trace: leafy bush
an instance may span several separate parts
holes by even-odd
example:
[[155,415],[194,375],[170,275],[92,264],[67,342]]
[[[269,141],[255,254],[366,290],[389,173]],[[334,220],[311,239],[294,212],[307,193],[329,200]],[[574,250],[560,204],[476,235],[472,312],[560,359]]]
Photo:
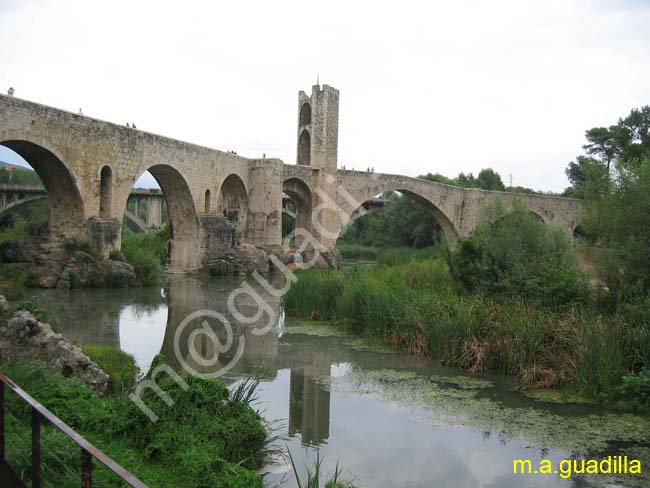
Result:
[[110,393],[123,393],[129,391],[135,384],[136,377],[139,372],[133,356],[114,347],[91,344],[85,344],[82,349],[101,369],[109,375],[109,380],[108,387]]
[[27,228],[27,221],[19,217],[16,217],[10,226],[0,231],[0,244],[6,241],[11,240],[19,240],[24,238],[28,235]]
[[504,298],[517,297],[532,300],[547,306],[560,307],[586,303],[590,300],[589,287],[586,277],[579,269],[570,240],[562,230],[546,225],[520,204],[515,204],[513,211],[509,213],[498,199],[492,206],[486,207],[484,218],[470,238],[461,241],[455,251],[449,255],[450,267],[457,283],[466,291]]
[[25,272],[19,269],[7,266],[0,267],[0,294],[5,296],[9,301],[18,300],[24,297],[26,288],[29,280],[29,275]]
[[167,257],[167,244],[169,237],[169,230],[167,226],[163,226],[160,230],[152,232],[142,233],[134,233],[125,228],[122,237],[122,245],[121,250],[127,262],[133,266],[138,280],[145,286],[160,284],[163,280],[164,274],[164,267]]
[[650,413],[650,370],[645,369],[636,374],[628,374],[622,377],[621,384],[610,393],[609,398],[613,401],[627,409],[631,409],[641,413]]

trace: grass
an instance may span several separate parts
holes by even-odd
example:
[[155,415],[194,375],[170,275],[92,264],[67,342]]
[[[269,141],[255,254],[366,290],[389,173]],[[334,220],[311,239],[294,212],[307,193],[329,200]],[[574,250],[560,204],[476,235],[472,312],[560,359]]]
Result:
[[429,259],[440,256],[440,251],[435,247],[430,247],[417,249],[405,247],[376,247],[346,242],[340,239],[337,243],[337,249],[345,260],[354,260],[375,261],[379,264],[394,265],[405,263],[412,261],[419,261]]
[[550,308],[537,302],[515,297],[508,300],[477,294],[457,293],[446,262],[442,259],[415,261],[395,266],[359,267],[337,271],[325,270],[305,270],[299,272],[297,281],[284,297],[284,305],[288,315],[304,319],[328,320],[342,325],[353,332],[403,349],[411,353],[439,360],[446,364],[465,368],[473,372],[496,371],[515,376],[521,388],[527,389],[567,385],[584,395],[602,398],[614,391],[626,375],[630,375],[629,388],[645,392],[646,382],[633,373],[646,365],[650,351],[650,333],[642,320],[635,324],[628,316],[600,314],[586,307]]
[[89,356],[101,369],[109,375],[108,390],[110,394],[123,394],[129,391],[134,386],[139,370],[132,355],[113,347],[91,344],[87,344],[82,347],[83,352]]
[[[149,388],[141,398],[160,418],[152,423],[127,396],[116,395],[105,398],[98,397],[79,380],[54,374],[44,365],[32,363],[12,363],[3,365],[0,370],[22,387],[65,422],[150,487],[203,486],[226,488],[263,488],[262,479],[255,471],[264,463],[267,434],[260,416],[248,403],[253,394],[250,386],[233,395],[221,381],[186,377],[190,388],[186,391],[165,375],[157,377],[157,384],[172,398],[173,404],[170,408]],[[79,486],[79,448],[45,422],[42,429],[43,449],[43,487]],[[31,458],[29,410],[11,394],[7,394],[7,460],[28,483]],[[117,487],[116,477],[95,463],[93,487]],[[161,357],[155,360],[160,365]]]
[[[321,462],[320,453],[318,450],[313,469],[306,468],[306,478],[303,479],[299,474],[294,459],[289,449],[288,453],[297,484],[299,488],[320,488],[321,484]],[[342,479],[338,462],[337,464],[334,473],[325,480],[324,488],[355,488],[355,485],[348,481]]]

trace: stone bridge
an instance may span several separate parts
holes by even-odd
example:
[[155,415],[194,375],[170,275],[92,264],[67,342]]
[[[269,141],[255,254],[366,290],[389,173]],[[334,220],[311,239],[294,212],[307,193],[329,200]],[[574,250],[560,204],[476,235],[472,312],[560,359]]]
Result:
[[284,194],[294,199],[299,247],[306,240],[322,249],[332,250],[340,233],[352,215],[368,201],[385,192],[395,190],[415,199],[431,209],[449,241],[470,234],[478,222],[481,208],[488,199],[500,198],[509,206],[517,197],[546,222],[557,225],[571,235],[584,212],[580,201],[552,196],[522,195],[459,188],[406,176],[339,170],[337,164],[339,91],[331,87],[315,85],[310,96],[300,91],[298,105],[297,164],[284,164],[279,159],[265,158],[253,159],[172,139],[12,97],[0,95],[0,143],[21,155],[39,175],[50,201],[50,237],[55,245],[69,238],[89,240],[105,255],[120,247],[122,221],[135,181],[148,170],[157,181],[165,198],[170,225],[169,271],[185,271],[197,269],[220,257],[224,214],[233,222],[240,240],[273,251],[282,244],[281,221]]
[[[141,232],[161,227],[163,223],[164,196],[161,190],[136,188],[131,191],[125,211],[123,216],[130,220]],[[27,185],[0,184],[0,216],[16,207],[36,200],[47,199],[48,194],[43,186]],[[144,217],[140,211],[142,202],[146,203],[143,208],[145,212]]]

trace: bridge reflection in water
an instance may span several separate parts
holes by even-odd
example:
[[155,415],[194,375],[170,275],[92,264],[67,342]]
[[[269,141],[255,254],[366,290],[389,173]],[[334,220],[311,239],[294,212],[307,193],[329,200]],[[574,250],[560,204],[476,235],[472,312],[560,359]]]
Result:
[[[184,375],[183,363],[200,373],[215,373],[228,366],[236,356],[239,346],[243,344],[241,356],[221,379],[230,385],[247,375],[258,377],[262,383],[277,379],[279,370],[287,370],[290,381],[285,402],[288,402],[288,435],[300,435],[303,444],[318,445],[329,438],[330,408],[329,380],[331,373],[331,359],[327,351],[315,352],[302,344],[298,336],[284,335],[284,320],[279,299],[254,280],[245,281],[263,302],[263,311],[257,320],[248,325],[241,325],[229,310],[227,297],[241,284],[241,279],[225,279],[213,280],[184,276],[172,277],[163,289],[148,288],[132,290],[34,290],[39,304],[59,319],[61,333],[80,344],[97,344],[119,348],[133,355],[142,371],[147,371],[157,353],[164,355],[170,365]],[[203,329],[204,319],[222,345],[228,340],[226,328],[216,320],[204,317],[182,324],[189,315],[202,310],[216,311],[224,316],[232,328],[232,345],[227,351],[217,355],[217,342]],[[234,301],[238,312],[249,317],[257,315],[260,310],[257,300],[250,294],[240,293]],[[180,356],[175,353],[175,338],[176,334]]]

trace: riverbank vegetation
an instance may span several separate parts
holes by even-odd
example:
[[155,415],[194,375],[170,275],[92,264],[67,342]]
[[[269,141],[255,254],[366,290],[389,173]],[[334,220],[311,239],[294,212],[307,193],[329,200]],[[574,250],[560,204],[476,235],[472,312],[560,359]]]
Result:
[[[172,398],[173,406],[169,406],[150,389],[145,390],[141,400],[159,416],[158,422],[151,422],[130,398],[120,394],[101,399],[79,380],[55,375],[43,365],[36,363],[3,364],[0,370],[19,384],[65,422],[150,487],[204,486],[228,488],[263,488],[262,479],[255,471],[264,463],[268,436],[261,417],[249,404],[255,384],[246,384],[232,392],[220,381],[189,376],[184,378],[191,387],[186,391],[164,374],[157,377],[157,384]],[[44,423],[42,429],[43,454],[42,471],[44,486],[80,486],[78,447],[49,424]],[[7,462],[29,483],[31,460],[30,411],[11,394],[6,395]],[[117,486],[117,480],[112,473],[95,463],[93,486]]]
[[[580,266],[575,246],[564,232],[545,224],[519,203],[508,209],[497,200],[485,208],[481,223],[469,239],[461,239],[453,251],[441,243],[425,257],[414,254],[405,260],[333,271],[304,270],[283,300],[288,313],[299,318],[334,321],[366,337],[403,348],[412,353],[429,357],[476,372],[497,371],[515,376],[522,389],[553,387],[567,388],[616,407],[650,413],[650,258],[647,252],[650,241],[650,106],[633,112],[613,127],[587,130],[586,155],[580,156],[566,171],[573,186],[565,194],[584,198],[588,214],[580,226],[578,240],[582,258],[588,256],[592,270],[588,275]],[[372,220],[378,220],[374,213],[354,222],[344,234],[339,248],[344,256],[378,260],[386,244]],[[382,225],[390,226],[396,222],[388,208]]]
[[125,226],[122,233],[122,237],[121,254],[127,262],[133,266],[137,280],[145,286],[160,285],[164,280],[164,268],[167,258],[167,248],[169,237],[169,226],[166,224],[158,230],[141,233],[137,233],[130,230]]

